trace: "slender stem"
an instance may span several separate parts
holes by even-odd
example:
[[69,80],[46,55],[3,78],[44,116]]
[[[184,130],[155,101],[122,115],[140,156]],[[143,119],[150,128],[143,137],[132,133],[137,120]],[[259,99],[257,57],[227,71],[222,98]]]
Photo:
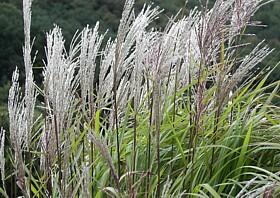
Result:
[[54,114],[55,133],[56,141],[56,147],[58,159],[59,174],[58,181],[59,179],[58,183],[61,190],[62,190],[62,185],[61,181],[62,177],[62,166],[61,155],[59,145],[59,138],[58,129],[56,117]]
[[117,151],[118,167],[118,178],[122,177],[121,176],[121,171],[120,162],[121,164],[120,156],[120,152],[119,135],[118,119],[117,102],[117,85],[116,78],[116,74],[114,71],[114,80],[113,91],[114,107],[114,122],[116,131]]
[[32,189],[31,191],[32,184],[31,180],[32,172],[32,166],[33,162],[32,157],[32,152],[31,154],[30,150],[28,146],[28,156],[30,161],[29,172],[28,180],[29,182],[29,189],[30,197],[34,197],[32,195]]
[[156,141],[157,159],[157,197],[160,197],[160,88],[159,90],[160,82],[160,78],[157,74],[154,84],[154,122],[153,124],[155,128]]
[[115,62],[113,66],[113,95],[114,117],[114,121],[116,132],[116,139],[117,143],[116,144],[117,150],[118,168],[118,178],[122,177],[121,176],[121,168],[120,151],[119,134],[118,117],[117,100],[117,86],[118,88],[117,81],[117,76],[119,60],[120,47],[121,45],[120,40],[118,40],[116,49],[115,54]]
[[[91,188],[92,197],[94,197],[95,192],[94,191],[93,180],[94,182],[94,170],[93,166],[94,160],[94,146],[93,142],[91,142],[90,147],[90,152],[91,168],[91,175],[92,179]],[[94,114],[95,110],[94,109],[93,102],[94,100],[91,94],[89,97],[89,111],[90,113],[89,118],[91,118],[90,120],[91,124],[91,128],[93,129],[95,128],[95,124],[93,119],[95,115]]]
[[[92,181],[93,181],[94,176],[93,163],[93,159],[94,161],[93,157],[94,153],[93,154],[94,150],[94,146],[92,142],[90,145],[91,156],[90,154],[91,162],[91,173]],[[91,183],[91,187],[92,197],[94,197],[94,188],[93,183]]]
[[220,63],[218,66],[222,67],[220,68],[218,68],[218,78],[216,96],[216,105],[217,109],[215,113],[214,127],[213,136],[214,136],[213,143],[214,147],[213,147],[211,156],[210,173],[210,177],[212,176],[213,172],[215,150],[216,138],[217,133],[219,126],[219,122],[221,111],[223,101],[222,88],[222,83],[224,76],[224,71],[225,57],[225,53],[224,35],[222,32],[222,39],[220,53]]
[[150,183],[150,173],[151,169],[150,165],[151,161],[151,129],[152,123],[153,107],[152,109],[153,103],[153,99],[154,98],[150,97],[150,90],[149,81],[147,78],[147,89],[149,105],[150,112],[149,115],[149,125],[148,134],[148,138],[147,145],[148,143],[147,150],[147,179],[146,196],[147,198],[149,197]]
[[47,108],[48,110],[47,103],[47,99],[45,95],[44,98],[44,104],[45,106],[44,111],[45,117],[44,121],[45,129],[45,142],[46,146],[45,150],[46,154],[45,152],[46,157],[45,168],[44,176],[46,176],[47,193],[51,196],[52,194],[52,184],[50,175],[51,166],[51,162],[49,149],[49,145],[50,139],[49,132],[47,132],[46,128],[48,125],[47,114],[48,116]]
[[[136,152],[137,136],[137,116],[135,104],[134,102],[134,110],[135,108],[134,117],[134,128],[133,132],[134,130],[133,135],[133,169],[132,167],[133,172],[137,171],[136,170]],[[134,185],[135,179],[135,174],[134,172],[133,174],[132,182]]]
[[[189,69],[189,73],[188,71],[189,75],[188,77],[189,79],[189,83],[190,85],[188,90],[189,106],[189,119],[190,131],[189,146],[189,151],[192,147],[192,140],[193,142],[192,138],[193,130],[193,125],[192,110],[192,88],[191,84],[192,82],[190,68]],[[188,159],[189,157],[188,161],[190,162],[192,159],[190,154],[187,156],[189,156]]]
[[216,133],[218,129],[219,116],[219,112],[218,111],[220,110],[217,110],[216,114],[215,112],[215,119],[214,128],[213,137],[214,135],[213,139],[214,137],[213,141],[213,145],[211,157],[210,172],[210,178],[212,177],[213,173],[214,159],[215,151],[216,137]]
[[[175,76],[174,92],[173,101],[173,108],[172,123],[173,131],[175,127],[176,108],[176,99],[177,85],[177,81],[179,69],[178,64],[177,66]],[[171,155],[171,159],[173,159],[174,155],[174,140],[172,137],[172,146]],[[171,163],[171,172],[172,170],[172,164],[174,163]]]

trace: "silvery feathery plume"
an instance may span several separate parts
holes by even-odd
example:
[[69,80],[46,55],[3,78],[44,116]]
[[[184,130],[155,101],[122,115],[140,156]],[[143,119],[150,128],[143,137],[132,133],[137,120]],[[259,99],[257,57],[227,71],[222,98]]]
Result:
[[150,33],[146,35],[146,39],[142,41],[144,45],[146,43],[147,51],[144,61],[146,78],[149,82],[150,85],[152,85],[156,74],[158,73],[158,64],[161,54],[161,39],[162,35],[158,32],[154,32],[156,33]]
[[[157,16],[160,12],[157,7],[153,9],[149,6],[145,6],[136,18],[135,17],[132,8],[135,1],[127,1],[124,10],[122,18],[120,24],[116,41],[114,45],[115,49],[113,62],[110,58],[112,64],[113,63],[111,72],[113,73],[106,76],[113,79],[113,83],[112,88],[115,93],[116,101],[118,109],[118,116],[122,114],[127,102],[129,98],[127,88],[129,88],[133,77],[130,80],[131,73],[134,69],[135,63],[135,51],[134,47],[136,42],[137,35],[141,34],[148,26]],[[113,119],[114,115],[111,116]],[[135,83],[135,77],[134,80]]]
[[[152,77],[154,85],[154,89],[153,92],[154,96],[153,98],[155,103],[153,108],[155,112],[160,111],[159,115],[163,115],[166,100],[165,99],[172,95],[177,88],[178,76],[182,69],[181,65],[187,52],[186,44],[182,42],[186,40],[185,36],[185,32],[187,25],[186,19],[180,20],[177,22],[175,22],[175,18],[170,20],[165,29],[163,33],[160,33],[157,39],[155,47],[150,53],[153,58],[151,58],[152,62],[153,73]],[[161,119],[159,116],[158,119],[155,113],[153,121],[158,123]],[[186,73],[181,75],[188,75]]]
[[[130,13],[129,17],[124,14],[128,11],[124,11],[123,18],[122,18],[117,37],[116,51],[115,55],[116,55],[115,65],[117,74],[117,84],[118,84],[123,73],[128,69],[133,66],[133,62],[135,58],[135,50],[133,50],[133,48],[135,44],[137,36],[141,35],[151,22],[156,19],[158,15],[161,11],[157,8],[152,9],[150,6],[144,6],[144,7],[137,17],[133,20],[134,16],[133,12],[131,10],[131,15]],[[124,26],[123,21],[127,18],[125,25]]]
[[15,154],[15,161],[16,167],[18,171],[17,176],[17,183],[21,190],[25,192],[25,183],[24,174],[25,176],[23,157],[22,158],[23,152],[23,148],[27,148],[26,147],[28,141],[27,128],[27,121],[26,123],[27,117],[26,112],[24,103],[25,98],[22,98],[20,91],[18,80],[19,76],[19,74],[17,67],[13,74],[12,81],[12,85],[9,91],[8,104],[9,118],[10,128],[9,126],[10,132],[10,136],[11,144],[14,150]]
[[[125,68],[131,63],[127,61],[126,60],[126,65],[123,63],[126,59],[127,56],[132,57],[132,55],[130,52],[131,48],[134,43],[130,38],[130,42],[125,42],[127,41],[126,36],[131,28],[130,27],[134,17],[133,7],[134,3],[134,0],[126,0],[124,7],[124,8],[120,22],[119,27],[117,34],[115,51],[114,58],[114,63],[112,67],[113,77],[113,88],[115,92],[117,88],[122,75],[123,75],[124,69]],[[135,34],[134,35],[130,35],[135,38]],[[130,58],[130,61],[134,60]]]
[[144,99],[147,93],[147,86],[148,80],[150,84],[151,83],[152,67],[152,60],[151,62],[152,57],[150,54],[152,48],[155,43],[156,38],[159,36],[159,33],[152,30],[153,31],[143,31],[142,35],[138,35],[137,40],[136,38],[135,53],[135,61],[131,77],[131,87],[133,94],[131,95],[136,96],[138,106],[141,102],[147,102],[142,100],[143,99]]
[[46,100],[46,105],[50,114],[51,115],[55,115],[57,124],[57,129],[61,132],[63,131],[64,127],[69,125],[71,123],[67,123],[69,120],[68,116],[75,97],[74,93],[77,87],[77,83],[78,77],[74,75],[77,65],[77,61],[75,58],[78,46],[72,46],[68,56],[66,53],[64,46],[64,41],[61,30],[57,25],[52,31],[47,34],[47,43],[46,52],[47,60],[45,64],[43,75],[44,75],[44,92]]
[[6,131],[2,128],[0,130],[0,163],[1,177],[3,184],[4,190],[5,188],[5,181],[4,183],[5,177],[5,158],[4,153],[5,139],[5,135]]
[[170,20],[169,24],[168,24],[164,33],[163,33],[161,46],[162,50],[161,57],[160,55],[161,74],[162,83],[164,87],[164,91],[162,93],[162,99],[166,98],[172,94],[174,90],[174,87],[177,82],[176,76],[179,71],[181,62],[183,58],[183,54],[185,54],[181,51],[185,49],[182,47],[184,46],[180,45],[181,40],[179,40],[181,37],[182,32],[183,34],[183,25],[182,21],[176,22],[172,20]]
[[[189,61],[190,53],[197,56],[196,59],[199,59],[199,53],[198,44],[197,40],[191,37],[191,31],[194,31],[194,23],[198,21],[199,14],[195,11],[191,11],[189,17],[180,20],[176,22],[175,19],[171,20],[169,25],[167,27],[168,31],[164,35],[166,44],[163,45],[163,48],[166,48],[167,52],[166,52],[164,64],[165,75],[168,78],[164,78],[166,86],[166,93],[169,97],[174,91],[175,84],[179,83],[179,87],[182,87],[182,80],[188,76],[188,72],[184,63]],[[188,43],[192,45],[191,51],[189,50]],[[197,69],[194,66],[193,70]]]
[[236,87],[240,85],[240,83],[244,82],[244,80],[251,78],[253,73],[252,70],[260,63],[269,55],[273,52],[273,49],[269,49],[268,46],[264,45],[264,41],[263,41],[257,45],[251,52],[239,61],[238,62],[237,69],[231,74],[232,73],[225,74],[224,78],[218,79],[222,82],[220,82],[219,105],[223,105],[228,102],[228,99],[230,99],[230,95],[232,95],[232,90],[236,89]]
[[182,53],[183,59],[182,64],[179,69],[178,76],[178,88],[185,87],[188,83],[189,85],[190,81],[189,77],[194,76],[197,72],[198,74],[198,69],[197,65],[199,64],[200,54],[199,46],[198,44],[198,40],[196,36],[196,23],[197,25],[200,19],[200,11],[199,13],[196,9],[192,10],[191,10],[189,15],[187,18],[181,19],[183,27],[182,33],[180,35],[178,39],[179,41],[178,47],[182,49],[181,51],[183,54]]
[[144,61],[147,49],[146,46],[145,40],[146,34],[145,32],[140,32],[142,33],[138,35],[136,39],[135,54],[135,61],[134,66],[132,71],[131,80],[131,86],[130,84],[131,90],[130,99],[134,99],[134,105],[135,109],[137,109],[140,103],[141,97],[141,92],[146,89],[144,88],[147,86],[143,86],[144,70],[145,68]]
[[118,45],[116,51],[119,51],[121,46],[121,43],[125,40],[125,36],[129,30],[130,25],[133,19],[133,8],[135,1],[133,0],[126,0],[123,11],[119,26],[118,32],[117,35],[117,41]]
[[238,68],[227,81],[227,89],[230,89],[238,85],[245,77],[249,75],[252,69],[261,62],[270,54],[271,54],[273,50],[268,48],[268,46],[264,45],[264,41],[262,41],[247,55],[245,56],[238,67]]
[[153,73],[157,58],[158,46],[159,42],[158,41],[160,36],[159,32],[155,31],[149,31],[145,32],[141,39],[142,40],[137,40],[136,47],[136,53],[135,64],[138,64],[143,66],[143,68],[140,67],[143,73],[143,78],[144,86],[141,87],[141,93],[138,92],[139,96],[138,102],[140,103],[144,102],[145,106],[150,106],[150,101],[146,100],[147,94],[151,94],[152,87],[153,83]]
[[21,95],[20,91],[19,82],[18,84],[19,72],[17,68],[16,68],[13,74],[12,81],[12,85],[9,91],[8,106],[9,115],[10,121],[10,133],[12,145],[17,148],[15,150],[19,151],[25,146],[27,142],[27,138],[25,116],[25,112],[24,99]]
[[31,19],[31,10],[32,0],[23,0],[23,10],[24,28],[25,43],[24,48],[24,61],[26,74],[29,75],[31,72],[32,74],[32,68],[31,51],[30,33]]
[[96,59],[99,54],[100,46],[101,46],[104,35],[99,35],[98,32],[99,27],[99,23],[97,23],[94,29],[89,29],[91,28],[87,27],[82,31],[81,40],[81,52],[79,58],[80,68],[79,73],[80,77],[81,95],[84,108],[88,106],[91,114],[92,114],[93,108],[94,96],[93,98],[95,86]]
[[17,184],[24,194],[27,192],[25,188],[25,181],[24,176],[25,176],[23,156],[23,149],[28,148],[31,140],[31,132],[33,124],[34,111],[36,99],[35,89],[33,83],[33,74],[32,70],[31,49],[30,34],[31,18],[31,10],[32,0],[23,0],[23,9],[24,31],[25,42],[23,50],[23,53],[26,77],[25,82],[25,95],[23,98],[21,95],[18,81],[19,75],[18,69],[14,70],[12,81],[12,85],[9,91],[8,106],[10,126],[10,137],[11,143],[15,153],[15,162],[17,170]]
[[[35,88],[33,82],[33,73],[32,68],[33,64],[31,58],[31,44],[30,37],[31,15],[31,10],[32,0],[23,0],[23,9],[24,29],[24,33],[25,41],[23,51],[26,78],[25,81],[25,103],[26,109],[25,107],[27,117],[26,122],[28,141],[30,141],[31,137],[31,132],[33,124],[35,106],[36,98]],[[27,143],[28,147],[29,143]]]
[[264,5],[273,1],[274,0],[235,0],[234,2],[234,6],[231,19],[231,33],[234,34],[239,34],[245,26],[247,26],[251,18],[260,7]]
[[[157,8],[151,9],[150,5],[146,7],[145,4],[142,10],[133,23],[132,27],[137,31],[136,38],[135,36],[134,62],[132,68],[130,82],[131,82],[130,87],[131,91],[130,96],[130,98],[134,98],[134,105],[137,109],[138,107],[140,102],[141,92],[143,88],[143,79],[145,66],[144,64],[145,56],[147,52],[147,44],[145,43],[146,39],[145,38],[147,34],[146,29],[151,22],[156,19],[158,15],[161,11]],[[134,33],[136,32],[132,31],[131,35],[136,34]]]
[[47,34],[47,38],[46,55],[47,59],[45,65],[43,74],[44,76],[44,92],[46,111],[46,121],[44,134],[42,138],[42,150],[48,155],[49,159],[42,158],[42,160],[48,162],[46,165],[48,169],[55,157],[55,152],[57,153],[59,160],[60,172],[62,172],[62,160],[59,152],[63,139],[64,133],[69,128],[72,123],[73,111],[72,109],[74,104],[75,96],[75,91],[77,88],[79,78],[75,73],[78,64],[77,55],[79,48],[79,44],[77,44],[77,37],[74,37],[71,43],[69,54],[67,54],[64,45],[64,41],[60,27],[55,26],[54,29]]
[[109,39],[104,49],[101,54],[101,58],[100,69],[98,86],[97,95],[98,99],[97,97],[98,108],[102,108],[108,106],[108,104],[112,94],[113,84],[112,85],[113,78],[113,74],[112,69],[114,62],[115,50],[116,44]]
[[[177,66],[179,66],[180,61],[183,57],[182,46],[178,44],[181,42],[179,39],[183,29],[182,23],[177,23],[170,21],[166,27],[163,33],[156,33],[159,35],[156,37],[154,37],[154,41],[151,41],[152,45],[153,46],[149,47],[147,57],[145,62],[150,68],[149,70],[152,81],[155,85],[156,80],[158,85],[158,90],[163,84],[165,88],[163,92],[160,91],[160,95],[164,94],[168,94],[168,89],[170,88],[170,84],[174,84],[174,80],[172,80],[176,71]],[[165,98],[164,96],[160,98]]]
[[221,43],[231,38],[231,36],[228,32],[227,22],[230,20],[232,9],[231,10],[234,0],[225,1],[221,0],[217,0],[211,10],[206,10],[202,11],[200,21],[196,29],[196,35],[200,51],[201,59],[201,63],[204,67],[208,65],[212,62],[216,63],[217,58],[219,54]]
[[77,82],[78,78],[75,74],[75,70],[77,67],[77,61],[75,58],[77,51],[78,46],[74,46],[68,56],[66,53],[64,47],[64,41],[61,30],[57,25],[51,32],[47,34],[47,48],[46,46],[47,61],[44,68],[44,92],[46,99],[48,110],[51,115],[55,115],[58,129],[61,133],[63,131],[64,127],[69,125],[69,112],[73,104],[75,97],[74,93],[77,87]]
[[129,39],[129,30],[132,30],[131,25],[134,18],[134,12],[133,10],[134,0],[126,0],[123,11],[122,16],[117,34],[116,42],[116,46],[114,56],[114,61],[112,67],[112,80],[113,78],[112,85],[112,103],[113,109],[110,116],[112,120],[112,125],[116,131],[117,143],[116,141],[117,146],[118,168],[118,173],[119,177],[121,173],[120,163],[120,159],[119,138],[118,140],[119,133],[118,129],[119,121],[118,116],[119,112],[118,105],[118,96],[120,82],[123,75],[127,68],[133,60],[133,52],[130,51],[134,43],[132,39],[136,36],[131,34]]
[[245,77],[248,76],[252,69],[273,51],[267,48],[269,47],[263,45],[264,42],[261,42],[250,54],[246,56],[242,59],[233,74],[231,74],[233,64],[229,64],[229,60],[233,59],[236,50],[239,46],[233,46],[236,36],[241,34],[243,29],[248,25],[252,25],[249,22],[256,11],[263,5],[271,1],[269,0],[247,0],[249,1],[241,0],[234,0],[229,13],[227,14],[229,23],[228,27],[222,33],[222,37],[221,46],[228,42],[230,48],[226,49],[220,49],[220,55],[222,62],[217,64],[219,73],[216,77],[219,87],[219,101],[220,105],[224,104],[229,93],[234,87],[244,80]]

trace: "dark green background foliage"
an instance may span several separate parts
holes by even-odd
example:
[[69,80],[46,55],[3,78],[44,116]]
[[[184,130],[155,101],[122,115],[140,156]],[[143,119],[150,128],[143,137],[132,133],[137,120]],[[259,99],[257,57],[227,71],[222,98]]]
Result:
[[[81,30],[88,24],[93,27],[97,21],[100,21],[101,31],[104,32],[108,29],[108,36],[113,37],[116,33],[123,6],[124,0],[34,0],[32,10],[32,26],[31,31],[32,37],[36,37],[33,48],[34,50],[38,50],[37,58],[34,67],[41,68],[43,63],[41,61],[44,57],[45,33],[54,26],[52,24],[58,24],[63,30],[67,46],[77,29]],[[0,91],[0,126],[7,126],[5,106],[9,87],[9,79],[11,79],[12,73],[16,66],[23,70],[22,50],[23,40],[22,3],[20,0],[0,0]],[[259,27],[252,30],[257,36],[249,38],[251,42],[256,43],[264,39],[266,39],[270,46],[276,49],[275,53],[266,60],[265,65],[276,65],[279,56],[280,42],[280,1],[276,1],[263,7],[255,16],[255,20],[261,21],[269,27]],[[154,5],[158,5],[165,9],[158,23],[158,28],[162,27],[169,17],[177,13],[184,5],[184,0],[154,0]],[[139,10],[147,0],[136,0],[136,6]],[[198,4],[199,0],[190,0],[187,7],[190,8]],[[40,80],[40,69],[34,69],[36,82]],[[280,79],[280,72],[275,71],[272,76],[273,79]],[[21,75],[21,80],[25,77]]]

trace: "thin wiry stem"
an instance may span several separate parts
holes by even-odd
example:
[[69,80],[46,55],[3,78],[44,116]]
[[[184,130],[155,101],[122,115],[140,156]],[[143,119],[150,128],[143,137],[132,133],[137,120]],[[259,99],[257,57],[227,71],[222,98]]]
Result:
[[58,181],[59,187],[62,192],[62,181],[61,183],[62,177],[62,159],[60,150],[60,146],[59,131],[58,127],[57,120],[56,116],[54,114],[54,129],[55,137],[56,145],[56,149],[58,160],[58,170],[59,168],[58,173],[59,174]]
[[121,174],[121,170],[120,149],[119,134],[118,117],[117,93],[118,85],[118,79],[121,77],[118,75],[122,75],[122,72],[118,70],[122,67],[119,66],[121,59],[121,51],[122,43],[124,40],[130,24],[132,15],[131,14],[134,3],[134,0],[126,0],[122,17],[119,27],[118,33],[117,36],[117,41],[115,55],[115,61],[113,67],[113,97],[114,117],[114,124],[116,132],[116,145],[117,149],[118,169],[118,175],[120,178]]
[[[137,114],[138,113],[134,112],[134,116],[133,120],[134,120],[133,126],[134,124],[133,129],[133,156],[132,165],[133,163],[132,167],[133,167],[132,169],[134,173],[136,170],[136,161],[137,149],[136,151],[137,145]],[[135,174],[133,174],[132,184],[133,183],[135,182]]]
[[150,110],[149,115],[148,131],[147,142],[147,168],[146,166],[147,174],[147,182],[146,193],[146,197],[149,197],[150,187],[150,180],[151,174],[150,176],[151,168],[151,130],[152,126],[153,110],[153,97],[150,97],[151,93],[150,92],[149,80],[147,78],[147,84],[148,102],[148,106]]
[[113,90],[114,107],[114,122],[116,133],[116,138],[117,150],[118,166],[118,177],[122,176],[121,175],[121,169],[120,150],[119,133],[118,119],[117,102],[117,91],[116,76],[117,78],[116,73],[116,71],[114,71]]
[[5,177],[5,157],[4,153],[5,139],[5,135],[6,131],[2,128],[0,128],[0,162],[1,178],[2,182],[4,191],[6,192]]
[[153,92],[154,96],[154,109],[153,113],[154,117],[154,123],[156,138],[157,157],[157,196],[160,197],[160,186],[161,182],[160,177],[161,177],[160,155],[160,87],[159,89],[160,84],[160,80],[158,79],[157,78],[155,83],[154,81],[154,88]]

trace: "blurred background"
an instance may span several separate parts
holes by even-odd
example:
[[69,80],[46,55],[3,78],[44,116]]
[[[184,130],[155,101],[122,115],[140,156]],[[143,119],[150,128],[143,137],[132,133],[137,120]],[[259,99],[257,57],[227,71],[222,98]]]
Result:
[[[100,23],[101,32],[108,30],[108,37],[114,37],[117,31],[118,26],[122,11],[124,0],[34,0],[32,8],[32,21],[31,34],[35,39],[33,47],[33,53],[38,51],[36,60],[34,66],[34,70],[35,80],[40,82],[43,63],[44,55],[45,33],[51,29],[55,23],[62,28],[66,43],[66,47],[70,42],[72,37],[77,29],[82,30],[88,23],[92,28],[98,20]],[[22,4],[22,0],[0,0],[0,126],[8,129],[7,99],[12,73],[17,65],[22,72],[24,68],[22,55],[23,37]],[[256,35],[245,38],[249,41],[254,44],[266,39],[270,47],[275,49],[274,53],[262,63],[261,67],[268,65],[275,66],[279,60],[280,40],[280,0],[276,0],[260,9],[255,15],[254,20],[261,22],[268,27],[253,27],[247,30]],[[185,5],[185,0],[153,0],[154,6],[159,6],[165,10],[157,22],[158,28],[163,28],[168,18],[177,13]],[[271,76],[270,81],[280,80],[280,69],[276,69]],[[189,0],[187,6],[187,11],[195,6],[199,5],[199,0]],[[136,12],[140,10],[144,3],[150,3],[146,0],[136,0]],[[210,0],[210,4],[214,2],[214,0]],[[21,81],[25,78],[21,75]]]

